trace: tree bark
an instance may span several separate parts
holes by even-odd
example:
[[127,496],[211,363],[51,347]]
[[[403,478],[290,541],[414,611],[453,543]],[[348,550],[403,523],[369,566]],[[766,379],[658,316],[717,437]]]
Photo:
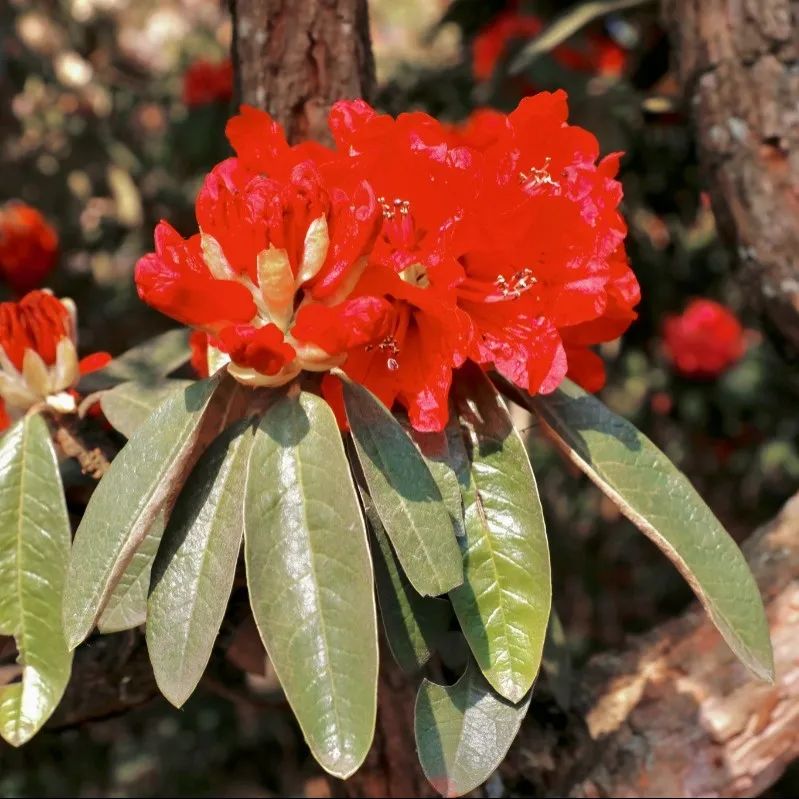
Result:
[[632,641],[622,653],[593,657],[579,677],[575,707],[561,725],[526,724],[509,760],[509,767],[535,785],[536,795],[587,797],[754,797],[768,789],[799,754],[799,543],[799,493],[774,520],[750,537],[744,548],[765,600],[775,654],[776,682],[773,686],[758,682],[747,674],[696,602],[685,614]]
[[281,122],[291,143],[311,138],[328,144],[327,112],[335,100],[371,96],[375,85],[374,66],[369,33],[367,0],[230,0],[234,37],[234,60],[240,97],[243,102],[266,110]]
[[675,67],[682,89],[693,110],[700,159],[721,234],[733,245],[744,286],[783,336],[799,350],[799,69],[799,0],[664,0],[663,9],[675,50]]

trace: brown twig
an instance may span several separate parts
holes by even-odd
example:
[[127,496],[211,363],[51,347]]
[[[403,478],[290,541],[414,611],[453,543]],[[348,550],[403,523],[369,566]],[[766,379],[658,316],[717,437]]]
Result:
[[51,424],[54,440],[58,447],[65,457],[74,458],[79,462],[82,472],[99,481],[109,468],[113,455],[110,444],[98,445],[93,445],[88,442],[78,419],[73,416],[60,414],[51,416]]

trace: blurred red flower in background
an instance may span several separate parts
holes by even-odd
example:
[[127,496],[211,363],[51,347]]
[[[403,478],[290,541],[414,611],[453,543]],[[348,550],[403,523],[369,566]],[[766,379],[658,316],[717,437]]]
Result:
[[[499,62],[506,54],[508,46],[515,41],[531,39],[543,30],[544,22],[537,16],[519,13],[514,7],[495,16],[475,37],[472,43],[472,70],[476,81],[485,81],[491,78]],[[591,32],[586,36],[582,47],[561,44],[551,51],[552,58],[563,67],[574,70],[607,77],[617,77],[623,73],[627,60],[627,51],[603,33]]]
[[712,300],[699,298],[691,301],[681,315],[669,315],[663,323],[663,336],[666,355],[680,375],[695,379],[708,379],[717,377],[738,361],[744,354],[746,347],[744,331],[739,321],[727,308]]
[[205,59],[201,59],[192,63],[186,70],[183,77],[183,101],[189,108],[215,103],[228,103],[233,97],[233,65],[230,59],[214,62]]
[[527,39],[536,35],[543,29],[543,24],[539,17],[521,14],[514,10],[508,10],[499,14],[479,32],[472,42],[472,71],[476,80],[483,81],[491,78],[498,63],[505,53],[507,46],[514,40]]
[[12,201],[0,207],[0,278],[5,282],[18,294],[22,294],[41,285],[45,280],[55,265],[58,252],[58,237],[56,232],[47,222],[38,210],[24,203]]

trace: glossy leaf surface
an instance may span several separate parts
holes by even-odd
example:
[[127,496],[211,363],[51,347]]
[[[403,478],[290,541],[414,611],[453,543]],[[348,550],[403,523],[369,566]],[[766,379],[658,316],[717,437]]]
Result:
[[373,574],[364,521],[333,412],[319,396],[304,392],[297,397],[284,397],[268,409],[256,430],[250,461],[245,502],[245,555],[249,593],[254,615],[268,654],[314,756],[328,772],[343,779],[352,774],[363,761],[371,745],[375,724],[378,656]]
[[344,381],[344,394],[346,409],[358,456],[372,500],[406,575],[419,594],[430,596],[442,594],[461,584],[463,576],[460,554],[452,521],[437,484],[413,442],[400,424],[377,398],[360,385]]
[[[514,427],[504,402],[488,379],[479,370],[475,369],[461,375],[455,386],[456,403],[467,452],[455,460],[468,465],[461,475],[464,491],[466,536],[463,540],[464,584],[450,594],[457,616],[477,663],[495,690],[516,703],[530,690],[540,666],[552,597],[549,555],[543,514],[532,469],[523,442]],[[457,448],[457,441],[452,438],[450,447]]]
[[445,797],[460,796],[473,790],[487,780],[503,760],[518,731],[529,706],[530,693],[519,704],[513,704],[495,693],[474,663],[470,663],[465,673],[453,686],[442,686],[425,679],[419,689],[415,709],[415,737],[420,761],[425,774],[435,789]]

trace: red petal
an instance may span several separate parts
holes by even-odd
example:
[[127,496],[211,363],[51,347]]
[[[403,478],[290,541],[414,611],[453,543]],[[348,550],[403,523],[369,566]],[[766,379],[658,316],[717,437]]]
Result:
[[588,349],[576,349],[568,348],[568,377],[579,385],[585,390],[593,393],[598,391],[604,386],[606,377],[604,362],[600,356]]
[[266,375],[275,375],[296,356],[296,352],[284,339],[282,331],[273,323],[257,329],[250,325],[238,325],[227,327],[221,330],[215,343],[225,352],[229,354],[232,361],[241,366],[252,368]]
[[208,357],[208,349],[209,343],[207,333],[199,330],[193,330],[189,339],[189,344],[191,352],[191,365],[198,377],[205,378],[209,376]]
[[290,334],[299,341],[312,342],[331,355],[343,353],[360,346],[379,343],[388,334],[391,306],[387,300],[377,297],[365,296],[348,300],[336,306],[331,307],[313,303],[302,306],[298,312]]
[[97,352],[84,357],[78,363],[80,375],[85,375],[97,371],[105,366],[112,360],[112,356],[106,352]]
[[155,229],[156,251],[141,258],[135,267],[135,280],[140,298],[167,315],[185,324],[216,330],[227,324],[249,322],[257,311],[250,292],[238,283],[213,279],[202,259],[197,235],[186,241],[164,221]]

